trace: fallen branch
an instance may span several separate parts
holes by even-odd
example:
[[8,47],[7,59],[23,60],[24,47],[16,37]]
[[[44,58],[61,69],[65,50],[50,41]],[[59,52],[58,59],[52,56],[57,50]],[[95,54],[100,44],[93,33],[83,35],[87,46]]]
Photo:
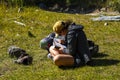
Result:
[[94,21],[120,21],[120,16],[99,16],[101,17],[93,18],[91,19]]
[[24,23],[16,21],[13,22],[19,25],[26,26]]

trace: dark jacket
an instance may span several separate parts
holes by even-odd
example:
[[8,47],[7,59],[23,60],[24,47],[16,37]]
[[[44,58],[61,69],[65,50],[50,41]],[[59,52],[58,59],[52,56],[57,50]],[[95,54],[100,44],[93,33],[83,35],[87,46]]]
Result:
[[[80,59],[86,63],[88,61],[92,60],[91,59],[91,57],[88,45],[87,39],[85,34],[83,30],[83,26],[81,25],[77,25],[73,24],[68,27],[68,32],[66,36],[66,43],[68,51],[68,53],[74,57],[75,59],[75,57],[79,57]],[[88,59],[86,62],[86,56]]]

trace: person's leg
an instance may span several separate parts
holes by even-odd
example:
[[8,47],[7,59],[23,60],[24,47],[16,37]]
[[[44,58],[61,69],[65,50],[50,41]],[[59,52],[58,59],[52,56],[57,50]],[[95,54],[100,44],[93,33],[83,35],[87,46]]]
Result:
[[51,56],[55,57],[55,56],[60,54],[58,49],[55,49],[54,46],[51,46],[49,49]]
[[74,58],[70,55],[64,54],[61,54],[57,55],[53,58],[55,65],[60,66],[73,66],[74,64]]
[[53,56],[53,60],[55,64],[55,65],[60,66],[70,66],[74,65],[74,60],[73,56],[67,54],[61,53],[60,53],[58,49],[55,49],[52,45],[49,50],[50,50],[50,54]]

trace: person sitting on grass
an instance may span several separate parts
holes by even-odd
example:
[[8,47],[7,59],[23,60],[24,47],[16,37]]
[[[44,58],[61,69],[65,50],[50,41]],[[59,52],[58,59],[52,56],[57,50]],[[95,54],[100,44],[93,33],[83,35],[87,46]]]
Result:
[[57,47],[55,46],[60,47],[65,47],[63,48],[67,47],[65,45],[65,36],[61,36],[57,34],[56,34],[53,32],[51,33],[47,36],[44,38],[40,40],[40,45],[39,43],[40,48],[41,48],[48,51],[49,54],[49,50],[50,46],[54,46]]
[[91,62],[91,58],[90,51],[89,51],[87,39],[85,34],[83,30],[83,26],[81,25],[77,25],[71,21],[67,20],[68,21],[58,21],[54,24],[53,29],[54,32],[59,35],[64,36],[65,36],[66,40],[65,38],[65,42],[66,48],[62,47],[55,47],[51,46],[49,49],[50,53],[53,58],[54,63],[58,66],[71,66],[75,65],[80,66],[78,65],[89,64]]

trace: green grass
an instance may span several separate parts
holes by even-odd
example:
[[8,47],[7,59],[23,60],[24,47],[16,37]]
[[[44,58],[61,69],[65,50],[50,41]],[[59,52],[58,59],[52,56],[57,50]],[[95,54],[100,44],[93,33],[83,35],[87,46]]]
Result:
[[[104,26],[104,22],[94,22],[89,19],[93,16],[90,16],[82,14],[77,14],[79,15],[73,14],[60,13],[45,11],[35,7],[27,7],[23,8],[23,12],[18,13],[18,9],[16,8],[6,8],[0,7],[0,80],[119,80],[120,78],[120,50],[119,51],[120,45],[120,22],[108,22],[108,26]],[[93,66],[85,66],[77,68],[67,68],[63,69],[59,68],[50,60],[46,58],[47,51],[40,49],[39,45],[39,41],[50,33],[52,32],[52,27],[54,23],[58,20],[63,20],[66,19],[71,19],[78,24],[80,24],[84,25],[84,31],[85,31],[88,38],[94,41],[96,41],[94,42],[100,46],[99,56],[95,57],[94,56]],[[9,46],[14,45],[15,45],[20,47],[26,50],[29,54],[33,56],[33,64],[28,66],[14,64],[12,59],[8,56],[7,50]],[[14,22],[14,21],[18,21],[22,22],[26,24],[26,26],[22,26],[15,23]],[[31,37],[27,34],[29,30],[35,37]]]

